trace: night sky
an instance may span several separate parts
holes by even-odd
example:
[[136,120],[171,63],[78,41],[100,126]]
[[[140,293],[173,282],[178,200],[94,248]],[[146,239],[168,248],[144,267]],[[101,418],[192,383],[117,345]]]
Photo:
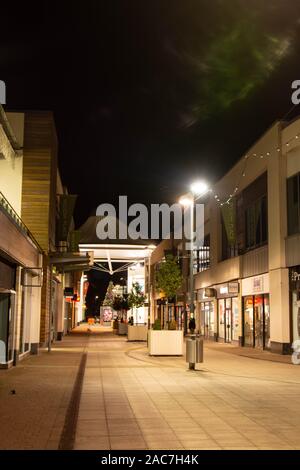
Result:
[[[59,140],[59,164],[63,182],[71,192],[79,195],[75,216],[78,226],[103,202],[115,202],[119,194],[128,194],[130,202],[173,202],[196,176],[206,177],[213,184],[276,119],[284,116],[291,108],[291,82],[300,77],[300,2],[296,0],[250,1],[222,0],[122,0],[57,2],[40,1],[6,2],[1,8],[0,77],[7,85],[7,109],[48,109],[54,112]],[[299,112],[296,108],[289,116]]]

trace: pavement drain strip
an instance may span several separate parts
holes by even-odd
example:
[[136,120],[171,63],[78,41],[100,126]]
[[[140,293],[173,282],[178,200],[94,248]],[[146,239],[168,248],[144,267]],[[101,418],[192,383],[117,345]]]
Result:
[[85,371],[87,358],[87,353],[83,353],[77,374],[72,393],[65,419],[63,430],[61,435],[58,450],[73,450],[75,439],[79,408],[80,404],[81,394]]

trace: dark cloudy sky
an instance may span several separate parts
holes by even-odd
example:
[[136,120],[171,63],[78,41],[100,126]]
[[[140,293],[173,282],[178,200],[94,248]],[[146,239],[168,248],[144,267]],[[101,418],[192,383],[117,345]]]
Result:
[[71,192],[79,194],[76,219],[78,225],[102,202],[115,202],[118,194],[127,194],[132,202],[170,202],[187,189],[187,185],[197,176],[204,176],[214,183],[274,120],[283,116],[291,107],[291,81],[300,78],[300,0],[139,0],[31,1],[1,4],[0,79],[6,80],[8,108],[49,109],[54,111],[59,139],[59,163],[63,181]]

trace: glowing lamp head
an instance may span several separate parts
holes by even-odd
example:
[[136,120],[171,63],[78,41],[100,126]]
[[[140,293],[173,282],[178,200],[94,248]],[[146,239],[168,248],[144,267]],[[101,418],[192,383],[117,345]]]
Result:
[[196,182],[192,183],[190,188],[192,193],[197,196],[205,194],[209,189],[209,187],[207,183],[203,181],[194,181]]

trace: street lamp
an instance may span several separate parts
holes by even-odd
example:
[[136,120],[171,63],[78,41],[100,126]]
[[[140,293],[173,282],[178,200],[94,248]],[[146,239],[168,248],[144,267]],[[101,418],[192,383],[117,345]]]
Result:
[[[189,285],[190,291],[190,311],[191,317],[194,317],[194,285],[193,264],[194,258],[193,253],[194,233],[194,213],[195,201],[206,194],[209,190],[208,184],[204,181],[196,181],[191,184],[189,193],[180,197],[179,202],[182,205],[187,208],[190,207],[190,281]],[[187,318],[185,314],[185,323],[184,328],[186,334],[187,331]]]

